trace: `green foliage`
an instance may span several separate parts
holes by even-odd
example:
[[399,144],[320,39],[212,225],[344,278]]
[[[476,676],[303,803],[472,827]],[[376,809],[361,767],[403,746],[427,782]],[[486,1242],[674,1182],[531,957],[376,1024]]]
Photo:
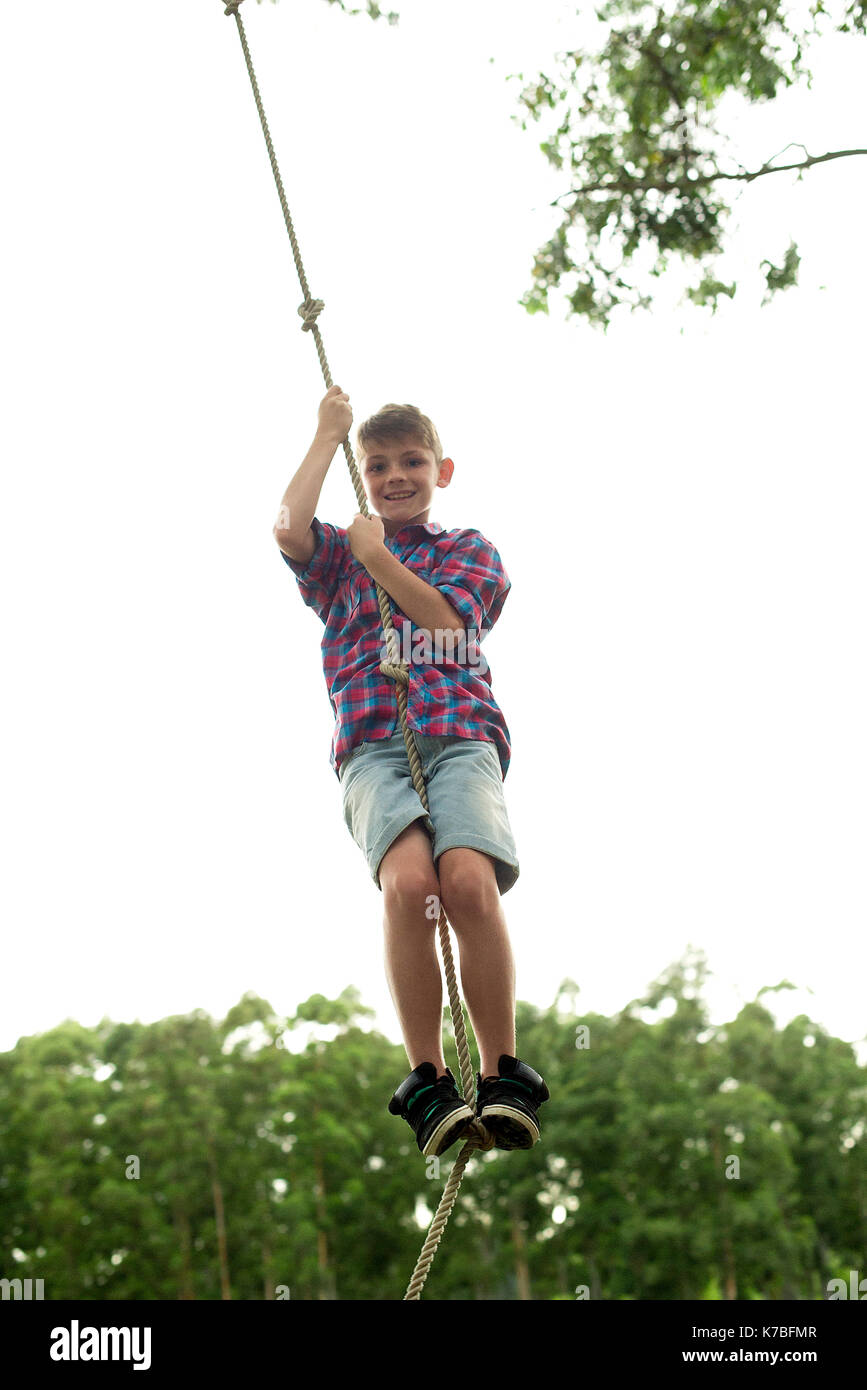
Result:
[[[406,1123],[387,1113],[388,1099],[409,1069],[403,1049],[360,1025],[372,1016],[351,987],[333,1001],[315,995],[285,1019],[255,994],[247,994],[219,1021],[198,1010],[149,1025],[103,1022],[93,1030],[68,1021],[0,1056],[0,1273],[44,1279],[48,1299],[272,1299],[282,1285],[297,1299],[400,1300],[458,1149],[449,1150],[432,1176]],[[542,1110],[542,1141],[527,1153],[492,1152],[472,1158],[425,1290],[425,1300],[573,1299],[583,1285],[594,1299],[817,1299],[831,1278],[862,1267],[867,1240],[867,1079],[850,1046],[802,1015],[780,1030],[761,1000],[789,982],[764,990],[725,1027],[710,1027],[702,997],[709,970],[701,952],[690,951],[612,1018],[580,1012],[576,982],[565,979],[550,1009],[517,1006],[517,1053],[544,1074],[553,1098]],[[457,1076],[452,1042],[446,1058]]]
[[[723,253],[732,193],[763,176],[784,177],[774,154],[756,171],[726,159],[726,139],[720,108],[724,98],[764,104],[801,79],[811,80],[803,56],[825,19],[840,33],[865,33],[865,0],[830,8],[818,2],[800,17],[779,0],[683,0],[665,5],[644,0],[608,0],[595,11],[601,28],[598,48],[559,54],[552,70],[522,81],[520,124],[543,123],[547,132],[539,147],[570,187],[555,201],[560,223],[535,256],[531,285],[521,301],[529,313],[548,312],[552,291],[563,293],[568,315],[580,315],[606,330],[615,308],[651,308],[652,298],[643,285],[676,264],[697,269],[698,279],[685,293],[690,302],[715,310],[722,295],[733,297],[736,287],[718,278],[713,263]],[[765,303],[778,291],[796,284],[799,259],[793,245],[780,269],[767,262]],[[824,160],[867,150],[808,155],[791,166],[801,171]]]
[[767,303],[777,291],[791,287],[797,283],[797,274],[801,259],[795,243],[791,242],[785,254],[782,266],[778,267],[768,260],[763,260],[761,266],[763,270],[767,267],[765,271],[767,290],[762,303]]
[[326,1025],[347,1025],[362,1017],[375,1017],[374,1011],[361,1004],[358,990],[353,987],[347,987],[335,1001],[330,1001],[321,995],[315,995],[299,1006],[294,1017],[295,1022],[313,1021]]

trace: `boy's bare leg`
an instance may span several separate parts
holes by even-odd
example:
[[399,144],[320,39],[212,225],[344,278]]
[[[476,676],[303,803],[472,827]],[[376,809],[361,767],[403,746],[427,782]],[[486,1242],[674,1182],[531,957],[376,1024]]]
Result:
[[438,913],[432,919],[425,915],[429,897],[439,897],[440,887],[432,858],[430,838],[420,823],[414,821],[392,844],[381,862],[379,876],[384,898],[385,962],[388,984],[398,1017],[410,1066],[413,1070],[424,1061],[434,1062],[439,1077],[447,1071],[442,1046],[442,977],[435,942]]
[[480,1076],[498,1076],[500,1054],[515,1056],[515,974],[513,957],[492,859],[487,854],[468,848],[458,848],[442,852],[437,867],[443,906],[459,942],[461,984],[480,1052]]

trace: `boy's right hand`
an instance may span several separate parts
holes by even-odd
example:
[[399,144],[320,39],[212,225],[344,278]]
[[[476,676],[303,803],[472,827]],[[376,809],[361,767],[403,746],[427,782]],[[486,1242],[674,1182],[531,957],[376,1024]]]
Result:
[[317,432],[320,438],[340,445],[347,436],[353,421],[353,415],[348,396],[340,386],[335,385],[330,388],[319,407],[319,424]]

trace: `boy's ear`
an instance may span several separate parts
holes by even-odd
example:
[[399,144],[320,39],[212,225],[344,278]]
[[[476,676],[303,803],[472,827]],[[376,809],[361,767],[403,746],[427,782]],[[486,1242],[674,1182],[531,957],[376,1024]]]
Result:
[[437,482],[437,487],[446,487],[451,480],[454,470],[454,462],[450,457],[446,457],[441,460],[439,467],[439,476]]

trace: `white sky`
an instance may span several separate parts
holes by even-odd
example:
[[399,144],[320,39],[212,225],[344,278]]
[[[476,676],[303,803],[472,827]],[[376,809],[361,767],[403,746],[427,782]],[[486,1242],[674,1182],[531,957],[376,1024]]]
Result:
[[[655,314],[616,321],[608,335],[520,309],[534,253],[554,225],[548,204],[565,186],[515,122],[518,69],[531,73],[575,39],[568,5],[403,0],[399,28],[343,16],[316,0],[253,5],[243,13],[270,122],[335,377],[351,394],[357,421],[388,400],[411,400],[432,416],[457,469],[433,516],[445,526],[476,526],[497,545],[514,587],[485,651],[514,742],[506,793],[523,872],[504,903],[516,954],[518,996],[546,1007],[566,976],[580,983],[580,1009],[618,1010],[693,943],[709,955],[714,1022],[784,977],[804,988],[772,1004],[782,1019],[804,1011],[850,1041],[865,1034],[865,472],[863,407],[865,160],[850,159],[756,184],[738,203],[731,270],[745,291],[713,321],[663,296]],[[311,440],[324,385],[295,310],[301,298],[233,21],[216,0],[156,4],[33,0],[5,14],[0,69],[2,132],[2,387],[4,652],[4,957],[0,1049],[69,1017],[150,1020],[200,1007],[219,1015],[251,989],[285,1012],[311,994],[357,985],[389,1037],[401,1039],[382,970],[381,899],[342,820],[339,785],[328,763],[331,717],[320,661],[321,622],[302,603],[270,535],[280,496]],[[863,41],[830,39],[814,56],[815,83],[742,118],[735,132],[748,164],[798,139],[813,152],[865,144]],[[783,254],[791,234],[801,243],[802,285],[762,311],[752,266]],[[317,514],[345,526],[357,509],[342,454],[336,456]]]

